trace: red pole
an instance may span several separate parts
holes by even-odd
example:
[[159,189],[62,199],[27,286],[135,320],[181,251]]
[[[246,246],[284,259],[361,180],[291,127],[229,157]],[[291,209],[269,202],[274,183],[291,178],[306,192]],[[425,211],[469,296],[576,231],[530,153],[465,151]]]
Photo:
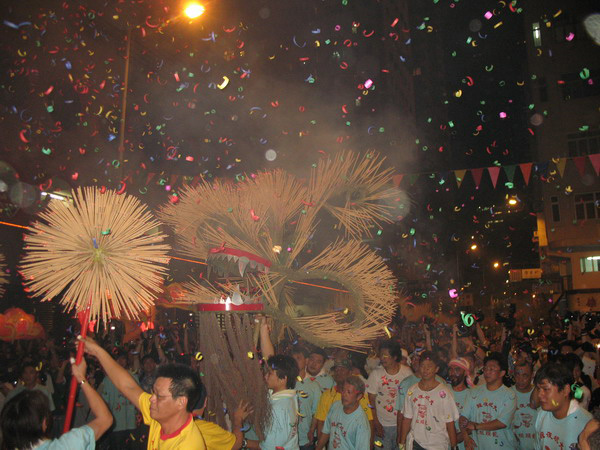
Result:
[[[65,420],[63,430],[63,434],[70,430],[72,419],[76,396],[77,390],[77,379],[72,375]],[[84,313],[84,317],[81,324],[81,334],[82,338],[85,338],[87,334],[89,321],[92,297],[90,296],[89,304]],[[84,344],[83,340],[79,340],[76,358],[76,364],[80,363],[83,357],[84,349]]]

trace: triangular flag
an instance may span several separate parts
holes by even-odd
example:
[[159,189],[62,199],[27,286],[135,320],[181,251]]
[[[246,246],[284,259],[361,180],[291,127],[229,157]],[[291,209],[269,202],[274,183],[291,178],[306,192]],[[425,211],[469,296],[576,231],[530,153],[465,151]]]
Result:
[[461,185],[465,175],[466,171],[465,169],[460,169],[462,170],[455,170],[454,172],[458,188],[460,188]]
[[513,182],[514,178],[514,174],[516,169],[516,165],[507,165],[509,166],[504,166],[504,171],[508,181],[511,183]]
[[420,174],[412,174],[409,176],[409,180],[410,186],[413,186],[417,179],[418,179],[419,175]]
[[600,153],[598,153],[594,154],[588,155],[590,162],[592,165],[595,171],[597,176],[600,176]]
[[475,182],[476,187],[478,188],[480,184],[483,172],[483,168],[478,168],[476,169],[471,169],[471,173]]
[[488,171],[494,188],[496,188],[496,186],[498,178],[500,171],[500,167],[494,166],[490,167],[488,167]]
[[586,156],[577,156],[579,157],[574,157],[573,160],[581,176],[583,177],[585,172],[585,168]]
[[531,173],[532,165],[532,163],[523,163],[519,165],[526,185],[528,185]]
[[404,176],[404,174],[397,174],[392,177],[392,181],[394,186],[397,187],[400,185]]
[[561,178],[563,177],[564,172],[567,160],[567,158],[559,158],[559,159],[554,161],[555,163]]
[[146,181],[146,187],[149,184],[152,179],[157,174],[155,173],[149,172],[151,173],[148,173]]

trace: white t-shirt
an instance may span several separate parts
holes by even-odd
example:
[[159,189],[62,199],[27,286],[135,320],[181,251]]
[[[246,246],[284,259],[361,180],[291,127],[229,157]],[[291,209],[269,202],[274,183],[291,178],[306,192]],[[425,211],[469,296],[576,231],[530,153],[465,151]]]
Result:
[[424,391],[420,389],[418,383],[410,387],[406,395],[403,411],[404,419],[411,419],[411,427],[408,439],[413,439],[423,447],[429,450],[447,450],[450,444],[446,424],[458,420],[459,413],[455,403],[451,388],[441,383],[430,391]]
[[401,381],[413,374],[412,370],[406,366],[401,365],[399,370],[395,375],[390,375],[383,367],[374,369],[371,373],[366,383],[366,392],[376,396],[375,405],[370,405],[375,407],[379,422],[385,427],[397,426],[397,411],[395,410],[396,400],[398,393],[398,387]]

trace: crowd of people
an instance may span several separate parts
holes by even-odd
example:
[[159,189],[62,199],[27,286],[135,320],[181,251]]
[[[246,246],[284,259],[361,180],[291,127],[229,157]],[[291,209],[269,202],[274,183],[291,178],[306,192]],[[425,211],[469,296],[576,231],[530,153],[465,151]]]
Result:
[[[297,339],[272,343],[268,320],[256,321],[260,331],[259,350],[264,362],[264,382],[269,391],[270,418],[260,437],[246,422],[254,407],[242,401],[228,415],[227,430],[204,417],[207,395],[197,357],[196,333],[185,327],[142,333],[139,338],[126,343],[119,342],[119,334],[109,330],[83,339],[86,356],[80,364],[74,363],[75,342],[49,339],[3,343],[0,358],[1,449],[243,449],[288,450],[341,449],[346,450],[391,449],[438,450],[457,449],[536,449],[600,449],[600,333],[600,326],[591,320],[572,318],[536,328],[521,326],[511,317],[488,327],[473,319],[448,327],[426,320],[417,324],[395,323],[385,329],[391,336],[374,342],[369,354],[340,349],[323,349]],[[70,378],[74,377],[79,386],[71,432],[62,433]]]

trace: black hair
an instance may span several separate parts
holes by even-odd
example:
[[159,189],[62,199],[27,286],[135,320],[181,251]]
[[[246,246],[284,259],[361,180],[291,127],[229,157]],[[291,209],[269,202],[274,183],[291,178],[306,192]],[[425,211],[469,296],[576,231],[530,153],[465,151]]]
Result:
[[[50,433],[52,428],[52,417],[48,399],[44,393],[38,390],[25,390],[11,399],[4,405],[0,418],[2,434],[4,440],[2,448],[8,450],[30,448],[41,439],[50,437]],[[46,430],[44,431],[43,427],[44,419],[46,423]]]
[[387,349],[392,357],[394,358],[396,362],[400,362],[402,358],[402,348],[398,342],[392,340],[388,340],[381,343],[379,347],[379,352],[385,349]]
[[292,355],[297,354],[301,354],[306,358],[308,358],[311,352],[304,346],[297,344],[293,346],[292,347],[290,353]]
[[151,354],[147,354],[143,356],[141,360],[142,364],[148,359],[150,359],[156,363],[157,365],[158,363],[156,357]]
[[435,365],[439,367],[440,364],[436,354],[434,352],[430,351],[425,351],[420,354],[419,359],[419,363],[421,364],[426,360],[428,359],[432,361]]
[[578,365],[581,371],[584,365],[580,357],[573,353],[568,353],[560,356],[558,360],[559,362],[567,367],[573,372],[573,371]]
[[536,373],[534,381],[535,385],[539,385],[543,380],[547,380],[551,384],[556,385],[560,391],[566,386],[569,388],[569,392],[571,393],[571,387],[574,382],[573,371],[563,364],[552,362],[554,363],[548,363],[541,367]]
[[484,365],[489,361],[496,361],[500,367],[500,370],[506,372],[508,369],[508,365],[507,358],[499,352],[492,352],[487,356],[485,357],[484,362],[483,361]]
[[181,364],[172,363],[159,366],[156,374],[156,378],[170,378],[171,382],[169,390],[173,398],[182,397],[186,397],[188,399],[186,408],[188,412],[192,412],[194,407],[197,403],[201,395],[203,386],[199,376],[191,367]]
[[20,366],[20,368],[19,375],[22,376],[25,371],[25,369],[28,367],[32,367],[35,371],[36,366],[33,362],[29,361],[25,362]]
[[560,341],[558,348],[559,348],[559,352],[562,348],[562,347],[567,346],[571,347],[573,351],[577,349],[578,347],[578,345],[576,341],[572,340],[566,340],[561,342]]
[[353,386],[357,391],[363,394],[365,393],[365,385],[363,381],[357,376],[351,375],[345,380],[345,384],[349,384]]
[[327,362],[328,357],[327,353],[321,348],[317,347],[314,347],[309,350],[309,357],[311,353],[312,354],[317,354],[323,357],[325,362],[326,360]]
[[295,386],[297,377],[299,376],[299,369],[297,363],[292,357],[285,355],[274,355],[269,358],[267,362],[269,368],[275,372],[278,378],[282,379],[286,377],[286,389],[293,389]]

